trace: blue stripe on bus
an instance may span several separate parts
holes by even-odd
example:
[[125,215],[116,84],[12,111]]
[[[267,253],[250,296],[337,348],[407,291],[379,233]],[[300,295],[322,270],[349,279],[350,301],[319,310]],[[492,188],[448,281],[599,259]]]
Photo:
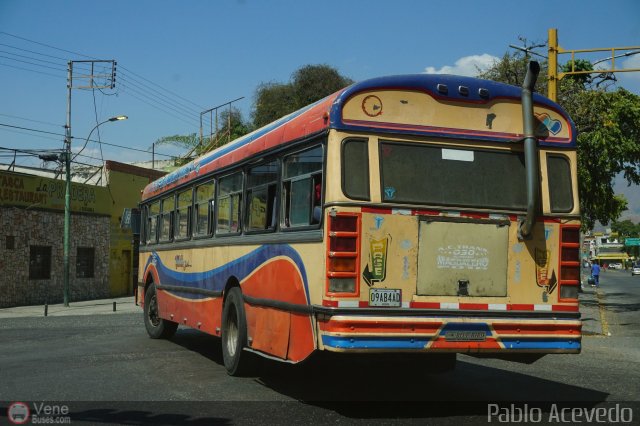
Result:
[[[308,304],[309,298],[309,292],[307,276],[303,261],[298,252],[289,245],[264,245],[245,255],[233,261],[208,271],[200,272],[182,272],[171,269],[162,262],[157,252],[153,252],[146,262],[145,271],[150,263],[154,264],[160,280],[160,284],[218,291],[223,291],[229,277],[233,276],[242,281],[264,263],[270,259],[281,256],[289,258],[298,268],[302,278]],[[202,299],[209,296],[200,294],[175,292],[178,296],[190,299]]]
[[325,346],[344,349],[424,349],[431,339],[430,337],[419,338],[399,337],[347,337],[323,335],[322,340]]
[[501,338],[500,340],[504,345],[506,350],[517,349],[517,350],[528,349],[580,349],[581,343],[579,339],[568,339],[564,338],[554,339],[536,339],[532,338],[528,339],[516,338]]
[[[402,337],[358,337],[323,335],[322,340],[325,346],[342,349],[424,349],[431,339],[430,338]],[[505,346],[505,351],[514,350],[550,349],[567,350],[575,350],[580,349],[581,345],[580,340],[554,339],[536,340],[538,339],[499,339]]]

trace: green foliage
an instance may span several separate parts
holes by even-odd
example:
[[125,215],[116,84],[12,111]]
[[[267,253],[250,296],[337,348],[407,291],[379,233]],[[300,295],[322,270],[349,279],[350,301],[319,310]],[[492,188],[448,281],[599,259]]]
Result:
[[627,200],[622,196],[614,195],[612,182],[616,175],[622,172],[629,184],[640,184],[640,97],[621,88],[614,91],[592,90],[578,90],[565,97],[568,102],[562,104],[574,119],[578,130],[578,175],[583,225],[587,229],[591,229],[597,220],[604,224],[617,219],[627,207]]
[[[566,73],[570,72],[589,71],[593,71],[593,65],[588,60],[578,59],[577,60],[568,62],[560,66],[561,72]],[[579,74],[575,75],[571,75],[564,77],[579,83],[585,85],[592,82],[593,79],[591,74]]]
[[253,119],[253,124],[256,129],[276,120],[281,117],[296,110],[291,106],[295,104],[295,95],[291,84],[271,83],[263,83],[256,89],[254,108],[252,115]]
[[[515,53],[511,54],[506,52],[501,60],[496,62],[493,66],[484,71],[479,73],[477,77],[481,78],[496,81],[516,86],[521,87],[524,81],[529,60],[520,53]],[[546,74],[541,71],[535,86],[535,91],[542,93],[546,92]]]
[[[558,103],[565,108],[574,121],[578,134],[578,181],[583,227],[591,230],[597,220],[606,225],[611,221],[617,219],[627,206],[627,201],[623,196],[615,195],[613,189],[613,178],[621,172],[629,183],[640,184],[640,97],[621,88],[613,91],[593,90],[590,86],[597,82],[589,74],[562,79],[559,86]],[[515,85],[521,85],[525,75],[526,58],[519,53],[507,54],[490,69],[478,76]],[[547,64],[543,63],[536,88],[538,92],[546,94],[546,84]],[[592,65],[588,61],[576,60],[573,70],[592,70]],[[573,68],[571,63],[562,66],[562,71],[569,71]]]
[[351,84],[352,80],[339,74],[336,69],[327,65],[306,65],[294,72],[289,83],[263,83],[256,89],[254,108],[252,115],[254,128],[261,127],[282,117],[321,99]]
[[611,226],[612,231],[616,232],[622,237],[633,237],[635,238],[640,237],[640,223],[636,224],[629,220],[625,220],[620,222],[613,222]]

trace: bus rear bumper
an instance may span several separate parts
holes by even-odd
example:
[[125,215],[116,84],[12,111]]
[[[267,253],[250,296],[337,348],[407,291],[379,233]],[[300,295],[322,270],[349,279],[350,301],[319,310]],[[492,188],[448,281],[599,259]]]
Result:
[[318,319],[321,349],[337,352],[385,352],[389,351],[420,352],[493,353],[579,353],[581,349],[581,321],[577,319],[539,318],[498,318],[482,317],[468,318],[461,316],[455,318],[441,317],[385,317],[346,315],[334,315]]

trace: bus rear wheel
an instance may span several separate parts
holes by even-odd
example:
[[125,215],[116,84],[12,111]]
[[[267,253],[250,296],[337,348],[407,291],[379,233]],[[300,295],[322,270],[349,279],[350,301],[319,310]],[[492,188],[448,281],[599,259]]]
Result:
[[222,323],[222,342],[223,362],[228,374],[232,376],[241,376],[250,374],[254,366],[251,358],[251,354],[243,350],[247,345],[247,326],[242,293],[238,287],[233,287],[229,291],[224,303]]
[[157,294],[155,286],[152,282],[145,292],[144,317],[145,327],[149,336],[155,339],[168,339],[174,335],[178,327],[177,323],[167,320],[161,318],[158,309]]

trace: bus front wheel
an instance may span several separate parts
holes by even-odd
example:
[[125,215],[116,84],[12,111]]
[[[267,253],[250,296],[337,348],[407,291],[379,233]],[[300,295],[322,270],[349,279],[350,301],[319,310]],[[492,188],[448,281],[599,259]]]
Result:
[[247,326],[243,299],[241,291],[238,287],[233,287],[229,291],[224,303],[222,323],[222,342],[223,362],[228,374],[232,376],[240,376],[249,374],[252,366],[251,354],[243,350],[247,343]]
[[155,285],[151,283],[145,292],[144,317],[145,327],[149,336],[155,339],[167,339],[173,336],[178,328],[178,324],[174,322],[160,318],[158,307],[157,297]]

